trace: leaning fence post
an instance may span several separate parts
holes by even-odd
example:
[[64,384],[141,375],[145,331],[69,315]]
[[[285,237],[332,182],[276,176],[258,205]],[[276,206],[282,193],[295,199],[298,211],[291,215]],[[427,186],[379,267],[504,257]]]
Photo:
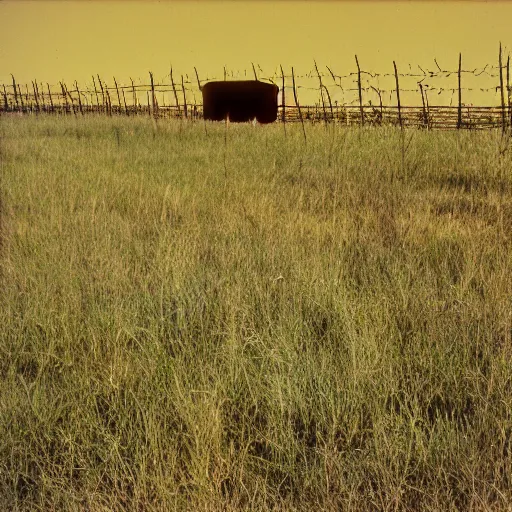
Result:
[[362,127],[364,124],[364,114],[362,100],[361,76],[361,72],[359,64],[357,55],[355,55],[355,58],[358,70],[358,83],[359,103],[360,107],[361,125]]
[[317,74],[319,81],[320,88],[320,92],[322,104],[324,119],[325,126],[327,127],[327,117],[325,104],[323,90],[323,86],[321,78],[316,62],[314,59],[314,63]]
[[76,116],[76,112],[74,102],[74,100],[70,92],[67,88],[66,84],[64,82],[64,87],[65,91],[69,98],[71,103],[71,107],[74,115]]
[[128,112],[126,100],[125,95],[124,89],[122,89],[123,101],[125,110],[125,114],[128,116],[129,116],[129,112]]
[[305,142],[307,145],[307,139],[303,120],[299,102],[297,96],[294,73],[293,67],[291,68],[292,72],[292,80],[294,97],[295,101],[299,114],[299,116],[301,123],[303,131]]
[[505,106],[504,89],[503,76],[502,53],[502,46],[500,41],[499,52],[499,71],[500,83],[501,103],[502,125],[502,130],[504,134],[506,127]]
[[36,88],[35,83],[36,82],[32,81],[33,90],[34,94],[34,98],[36,105],[36,114],[38,114],[40,109],[39,108],[39,103]]
[[397,100],[398,106],[398,115],[400,128],[403,129],[403,125],[401,113],[401,106],[400,97],[399,82],[397,68],[395,61],[393,61],[394,69],[395,73],[396,87]]
[[104,112],[107,113],[108,106],[106,96],[104,90],[103,85],[99,76],[99,74],[97,75],[99,84],[101,89],[102,97],[102,107]]
[[178,115],[179,116],[181,116],[181,111],[179,102],[177,92],[173,78],[173,74],[172,67],[171,65],[170,72],[171,84],[172,86],[176,104]]
[[458,78],[458,120],[457,127],[459,130],[462,126],[462,97],[461,76],[462,69],[461,62],[461,53],[459,53],[459,57]]
[[48,93],[49,95],[51,112],[54,113],[54,106],[52,97],[50,88],[48,82],[47,85]]

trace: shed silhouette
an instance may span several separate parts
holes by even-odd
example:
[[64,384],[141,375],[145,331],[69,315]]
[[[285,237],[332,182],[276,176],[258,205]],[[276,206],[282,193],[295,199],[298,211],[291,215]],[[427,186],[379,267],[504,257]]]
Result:
[[206,83],[202,88],[203,104],[203,114],[205,119],[215,121],[221,121],[227,118],[233,122],[247,122],[254,119],[263,124],[274,122],[277,118],[279,88],[275,85],[255,80],[246,81],[215,81]]

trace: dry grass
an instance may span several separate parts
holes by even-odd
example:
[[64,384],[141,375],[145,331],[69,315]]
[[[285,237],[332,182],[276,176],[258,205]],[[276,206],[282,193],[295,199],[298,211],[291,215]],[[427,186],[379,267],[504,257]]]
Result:
[[399,130],[307,126],[308,146],[304,146],[300,126],[267,126],[230,125],[225,147],[223,126],[165,122],[154,125],[147,119],[4,118],[0,119],[1,159],[0,350],[0,506],[6,510],[509,510],[512,505],[512,236],[511,150],[500,153],[499,133],[411,132],[407,151]]

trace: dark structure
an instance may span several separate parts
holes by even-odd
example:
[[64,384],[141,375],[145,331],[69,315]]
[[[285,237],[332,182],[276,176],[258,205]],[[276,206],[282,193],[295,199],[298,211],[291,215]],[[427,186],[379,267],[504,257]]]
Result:
[[228,117],[231,122],[246,122],[255,118],[258,122],[263,124],[273,122],[277,119],[278,99],[279,88],[273,84],[253,80],[251,81],[219,81],[206,83],[202,88],[204,118],[208,120],[221,121]]

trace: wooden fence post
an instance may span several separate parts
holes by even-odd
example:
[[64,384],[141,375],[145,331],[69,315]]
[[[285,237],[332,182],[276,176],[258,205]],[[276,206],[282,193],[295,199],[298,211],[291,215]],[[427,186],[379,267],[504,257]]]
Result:
[[422,102],[423,123],[428,130],[428,121],[426,109],[425,100],[424,96],[423,87],[421,83],[420,82],[419,86],[421,94]]
[[393,61],[394,69],[395,73],[396,87],[397,100],[398,106],[398,116],[400,128],[403,129],[403,123],[401,113],[401,106],[400,97],[399,82],[397,68],[395,61]]
[[66,85],[65,83],[64,86],[67,94],[69,97],[71,104],[73,113],[76,117],[76,111],[74,101],[74,99],[71,94]]
[[105,88],[106,104],[107,114],[110,116],[112,116],[112,105],[110,96],[108,88],[105,83]]
[[134,84],[133,79],[130,78],[132,86],[133,104],[134,112],[136,115],[137,111],[137,98]]
[[18,98],[17,87],[15,79],[13,75],[11,74],[13,86],[14,91],[14,95],[16,106],[17,108],[19,105]]
[[150,76],[151,87],[152,103],[152,113],[154,118],[156,119],[157,117],[157,106],[156,104],[154,84],[153,76],[152,72],[149,72]]
[[381,91],[373,86],[370,87],[377,93],[377,94],[379,98],[380,112],[379,110],[380,120],[378,124],[382,124],[383,120],[383,107]]
[[25,90],[26,88],[25,97],[25,101],[27,105],[27,112],[29,109],[31,113],[34,110],[33,103],[34,102],[30,99],[30,95],[28,86],[29,85],[25,84]]
[[305,144],[307,144],[307,139],[303,120],[299,102],[298,99],[296,90],[294,72],[293,67],[293,65],[291,69],[292,71],[292,80],[294,97],[297,108],[298,108],[299,116],[301,123],[303,131],[303,135],[305,140]]
[[97,76],[99,84],[101,89],[102,97],[102,108],[105,113],[107,113],[108,109],[108,105],[102,82],[98,74]]
[[44,110],[44,99],[42,98],[38,87],[37,80],[34,80],[35,90],[36,95],[37,97],[38,107],[41,112],[45,111]]
[[39,92],[39,87],[36,81],[36,88],[37,92],[41,99],[42,107],[42,111],[45,112],[46,112],[46,108],[45,99],[44,90],[41,82],[41,92]]
[[84,114],[83,108],[81,100],[80,92],[77,81],[75,79],[75,85],[78,101],[79,104],[79,108],[81,115],[85,115]]
[[499,50],[499,71],[500,83],[501,103],[502,125],[502,132],[505,133],[506,128],[505,105],[504,90],[503,75],[502,52],[502,46],[500,41]]
[[52,97],[50,88],[48,83],[47,82],[48,96],[49,94],[50,106],[51,112],[54,113],[54,106]]
[[21,111],[23,112],[25,109],[24,101],[23,100],[23,96],[21,92],[21,89],[20,84],[17,84],[18,90],[18,95],[20,99],[21,105]]
[[113,78],[117,93],[119,109],[119,113],[121,114],[122,110],[122,106],[120,96],[118,85],[116,81],[115,76]]
[[66,108],[66,114],[68,110],[68,99],[65,91],[64,86],[62,82],[59,82],[61,88],[61,92]]
[[323,90],[323,86],[321,78],[316,62],[314,59],[314,63],[317,74],[319,80],[320,90],[321,99],[323,111],[324,121],[326,128],[327,126],[327,117],[325,104]]
[[181,116],[181,111],[179,102],[177,92],[173,78],[173,73],[172,68],[171,66],[170,73],[171,83],[173,90],[174,95],[177,109],[178,115],[180,118]]
[[360,110],[361,122],[361,126],[365,125],[364,124],[364,114],[362,100],[362,96],[361,77],[361,73],[357,55],[355,55],[355,58],[358,70],[358,84],[359,100]]
[[124,103],[125,113],[128,117],[129,116],[129,112],[128,112],[126,100],[125,95],[124,89],[122,89],[123,101]]
[[96,77],[92,76],[94,88],[97,104],[97,108],[99,113],[100,112],[99,97],[96,85],[95,78]]
[[34,94],[34,98],[36,106],[36,114],[38,114],[40,109],[39,107],[39,103],[37,94],[36,87],[34,81],[32,81],[33,90]]
[[285,108],[286,108],[285,97],[285,78],[282,66],[281,64],[280,66],[282,78],[282,103],[282,107],[281,118],[283,123],[287,122],[286,121]]
[[461,53],[459,53],[459,57],[458,78],[458,114],[457,129],[460,129],[462,126],[462,101],[461,74]]
[[184,83],[183,75],[181,75],[182,90],[183,94],[184,102],[184,114],[185,118],[188,118],[187,104],[185,88]]

